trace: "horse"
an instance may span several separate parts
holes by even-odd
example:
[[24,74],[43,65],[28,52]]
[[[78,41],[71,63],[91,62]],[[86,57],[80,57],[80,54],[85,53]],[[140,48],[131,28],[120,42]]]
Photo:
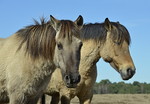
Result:
[[59,20],[50,15],[50,20],[45,22],[45,19],[41,19],[41,24],[36,19],[34,25],[27,26],[17,31],[16,33],[5,39],[0,39],[0,103],[21,104],[36,104],[39,98],[46,87],[47,86],[53,72],[56,68],[60,68],[62,78],[66,84],[67,87],[72,88],[76,87],[80,80],[80,75],[78,71],[79,67],[80,59],[80,51],[82,46],[82,42],[79,38],[81,34],[81,30],[83,22],[83,17],[80,15],[75,21],[67,20]]
[[[97,74],[97,69],[96,65],[97,61],[101,58],[106,62],[110,64],[117,72],[119,72],[123,80],[127,80],[131,78],[135,73],[136,69],[130,54],[129,47],[131,40],[130,35],[126,27],[121,24],[117,22],[110,22],[108,18],[106,18],[104,22],[105,23],[97,23],[91,24],[93,23],[86,24],[83,26],[82,31],[81,39],[83,43],[83,45],[81,51],[81,57],[79,69],[79,72],[81,76],[81,80],[77,87],[68,89],[68,88],[64,86],[64,83],[60,76],[58,79],[59,73],[60,75],[60,70],[56,69],[52,75],[52,77],[48,86],[44,93],[52,96],[51,103],[52,104],[58,104],[60,98],[62,104],[70,104],[71,99],[75,97],[76,96],[79,98],[80,104],[91,104],[91,102],[93,95],[93,87],[96,80]],[[45,95],[43,95],[41,103],[45,104],[44,99]]]

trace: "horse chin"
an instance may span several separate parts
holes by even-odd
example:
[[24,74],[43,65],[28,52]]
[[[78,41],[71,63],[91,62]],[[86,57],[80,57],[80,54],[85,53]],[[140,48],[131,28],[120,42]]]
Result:
[[128,80],[133,77],[131,76],[126,76],[121,74],[122,79],[124,80]]

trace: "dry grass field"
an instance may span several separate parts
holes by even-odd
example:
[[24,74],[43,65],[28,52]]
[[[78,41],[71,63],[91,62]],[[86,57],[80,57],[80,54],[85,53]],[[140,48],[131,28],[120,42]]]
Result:
[[[150,104],[150,94],[104,94],[100,95],[94,95],[92,102],[92,104]],[[79,104],[79,102],[77,98],[74,98],[71,102],[71,104]],[[47,103],[45,104],[49,104],[50,97],[46,96],[47,98]]]

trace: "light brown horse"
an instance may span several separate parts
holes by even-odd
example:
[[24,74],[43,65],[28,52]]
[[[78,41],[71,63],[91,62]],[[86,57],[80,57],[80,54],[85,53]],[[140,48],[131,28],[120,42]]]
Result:
[[35,21],[35,25],[28,26],[20,30],[11,36],[5,39],[0,39],[0,103],[21,104],[36,104],[43,91],[46,87],[51,77],[52,73],[57,67],[61,69],[61,73],[63,77],[64,82],[66,83],[67,87],[76,87],[80,80],[80,76],[78,71],[80,59],[80,51],[82,44],[80,38],[79,40],[80,34],[80,30],[82,26],[83,22],[82,16],[79,16],[75,22],[68,20],[58,20],[51,16],[51,20],[47,22],[43,19],[41,20],[41,24]]
[[52,75],[52,77],[48,86],[45,92],[45,94],[51,95],[52,97],[51,104],[58,104],[59,100],[60,98],[61,100],[61,104],[70,104],[70,100],[76,96],[79,98],[80,104],[90,104],[92,99],[93,94],[92,91],[93,86],[96,80],[97,74],[96,64],[99,59],[101,58],[106,62],[107,62],[118,72],[119,72],[123,80],[127,80],[131,78],[134,75],[135,71],[135,67],[129,52],[130,38],[129,32],[127,30],[124,26],[116,22],[111,22],[106,18],[104,23],[87,24],[83,26],[81,38],[83,42],[83,45],[81,51],[81,59],[80,63],[79,70],[81,76],[81,80],[77,87],[78,88],[73,88],[69,89],[65,86],[63,80],[57,77],[55,77],[60,75],[60,71],[57,69]]

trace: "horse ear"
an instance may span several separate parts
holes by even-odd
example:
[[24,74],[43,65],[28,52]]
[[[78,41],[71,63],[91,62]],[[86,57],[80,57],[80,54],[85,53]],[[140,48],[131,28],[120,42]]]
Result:
[[58,20],[51,15],[50,16],[50,22],[52,27],[57,31],[59,30],[60,26],[60,20]]
[[106,30],[109,30],[107,31],[111,30],[112,27],[110,22],[108,18],[106,18],[104,24],[104,28],[105,26]]
[[80,14],[79,16],[74,22],[79,28],[80,30],[82,28],[83,24],[83,18]]

